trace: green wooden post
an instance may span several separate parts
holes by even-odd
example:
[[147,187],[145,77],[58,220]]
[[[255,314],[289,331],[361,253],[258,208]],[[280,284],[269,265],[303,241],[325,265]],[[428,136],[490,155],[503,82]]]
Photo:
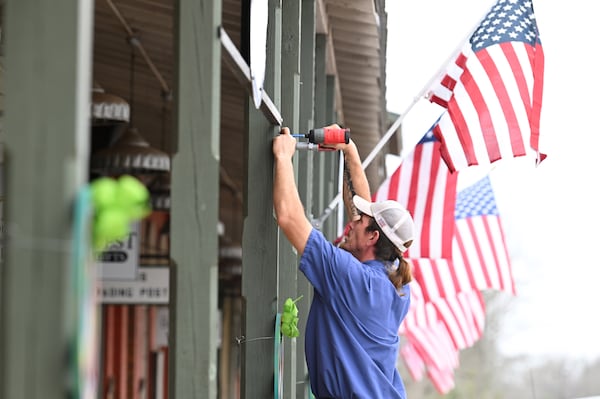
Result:
[[[247,107],[246,162],[247,178],[245,186],[246,204],[242,244],[243,251],[242,270],[242,292],[245,302],[243,329],[245,339],[242,343],[242,399],[271,398],[274,394],[273,384],[274,348],[274,334],[279,292],[278,282],[279,268],[277,256],[279,238],[277,224],[274,217],[272,199],[273,175],[272,138],[279,133],[279,127],[273,126],[260,111],[256,109],[252,100],[247,98]],[[266,70],[263,87],[270,96],[276,107],[280,105],[281,79],[281,0],[269,0],[268,15]]]
[[[300,41],[301,27],[300,23],[301,5],[297,0],[283,0],[282,5],[282,90],[281,112],[286,125],[294,132],[298,132],[299,126],[300,100]],[[278,307],[280,312],[283,307],[283,302],[287,297],[298,298],[297,287],[298,269],[298,261],[297,254],[285,236],[280,232],[279,258],[280,276],[279,280],[280,292]],[[283,394],[284,398],[296,399],[297,357],[297,341],[305,339],[303,335],[298,338],[284,338],[284,387]],[[298,172],[298,158],[294,164],[297,180]],[[308,314],[301,314],[298,316],[306,318]],[[303,358],[304,354],[302,352],[299,357]],[[307,301],[305,297],[299,301]]]
[[[325,171],[324,175],[323,194],[326,207],[330,203],[339,192],[338,183],[339,180],[340,160],[341,155],[339,151],[335,153],[328,153],[329,156],[325,157],[324,161]],[[325,96],[323,105],[325,115],[326,125],[339,122],[335,116],[334,108],[335,88],[335,78],[331,75],[326,75],[324,80],[325,90]],[[326,219],[322,228],[324,233],[331,241],[338,237],[338,211],[339,207],[332,211],[331,215]],[[341,209],[344,205],[340,203]]]
[[179,0],[175,26],[176,38],[176,86],[175,95],[176,107],[175,130],[178,143],[172,162],[171,253],[175,266],[171,276],[169,355],[169,376],[170,398],[216,398],[218,317],[217,313],[218,291],[218,245],[220,118],[221,45],[217,35],[217,29],[221,20],[221,0]]
[[[326,74],[326,70],[327,36],[322,34],[316,34],[315,65],[315,125],[324,126],[340,122],[334,116],[334,98],[335,80],[333,77]],[[337,185],[339,170],[339,152],[335,153],[325,152],[327,153],[319,153],[316,159],[315,166],[317,178],[315,179],[318,186],[314,188],[315,192],[315,197],[318,198],[318,206],[315,207],[317,218],[321,216],[326,208],[339,191]],[[335,239],[337,235],[337,212],[333,212],[324,222],[320,228],[327,238],[331,240]]]
[[[326,97],[327,93],[326,88],[326,34],[317,33],[315,39],[315,58],[314,75],[315,84],[314,93],[314,122],[316,127],[328,126],[329,122],[326,117]],[[331,156],[332,154],[328,152],[317,152],[314,157],[313,194],[314,198],[313,209],[316,219],[320,216],[329,201],[325,196],[325,188],[326,176],[331,172],[325,169],[327,164],[326,158]],[[320,230],[324,232],[323,226],[319,226]]]
[[245,303],[242,328],[245,339],[242,343],[242,399],[259,398],[270,398],[273,394],[274,329],[278,303],[278,267],[277,263],[278,231],[273,215],[272,202],[272,153],[269,144],[273,136],[279,131],[265,119],[261,112],[255,109],[253,104],[249,104],[247,123],[250,139],[247,143],[247,165],[248,179],[245,190],[246,205],[243,234],[242,285],[242,293]]
[[326,119],[332,122],[338,122],[338,117],[335,108],[336,104],[335,99],[336,81],[335,76],[331,75],[327,75],[326,78],[326,101],[325,99]]
[[68,373],[74,371],[73,346],[80,314],[75,314],[79,298],[74,295],[70,269],[74,242],[73,229],[74,202],[77,194],[87,182],[89,154],[93,4],[91,0],[68,0],[57,2],[45,2],[25,0],[4,0],[3,30],[5,43],[5,107],[4,112],[5,164],[5,261],[2,267],[1,289],[0,398],[64,398],[68,389]]
[[[301,11],[301,37],[300,60],[300,103],[299,132],[305,132],[314,127],[314,91],[315,35],[315,28],[316,0],[302,0]],[[298,154],[298,185],[299,193],[307,215],[311,219],[317,215],[312,214],[313,200],[313,163],[314,153],[310,151],[305,151]],[[297,289],[298,295],[303,295],[303,299],[297,303],[300,316],[298,326],[302,337],[306,329],[306,320],[312,299],[313,289],[304,275],[298,272]],[[300,338],[297,342],[297,399],[305,399],[310,391],[304,351],[304,340]]]

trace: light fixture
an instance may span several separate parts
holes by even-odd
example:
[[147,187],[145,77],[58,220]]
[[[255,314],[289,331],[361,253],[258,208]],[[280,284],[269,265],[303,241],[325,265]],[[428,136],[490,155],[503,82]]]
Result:
[[106,93],[104,89],[97,84],[95,84],[92,93],[91,116],[91,122],[92,126],[96,126],[110,124],[128,123],[130,120],[130,108],[129,104],[125,99],[113,94]]
[[111,175],[132,174],[136,175],[166,172],[170,171],[170,157],[165,153],[150,146],[135,127],[130,126],[111,146],[100,150],[93,154],[91,162],[91,170],[102,175]]
[[[113,144],[105,148],[99,150],[92,154],[90,167],[92,171],[101,175],[117,175],[126,174],[141,175],[168,172],[170,169],[170,158],[168,154],[160,150],[151,147],[138,130],[133,125],[134,95],[135,60],[135,51],[133,43],[138,39],[130,38],[131,48],[130,94],[131,114],[129,127],[115,140]],[[106,107],[100,107],[99,112],[103,111],[107,113],[117,114],[118,107]]]
[[151,182],[147,185],[150,192],[152,209],[157,210],[163,210],[167,211],[170,210],[170,178],[169,174],[165,173],[158,176]]

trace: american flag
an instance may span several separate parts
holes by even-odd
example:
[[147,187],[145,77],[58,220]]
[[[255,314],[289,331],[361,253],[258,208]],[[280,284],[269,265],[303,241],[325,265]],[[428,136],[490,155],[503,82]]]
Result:
[[495,200],[490,178],[486,176],[458,193],[455,204],[455,224],[451,259],[411,258],[414,268],[414,278],[420,282],[425,302],[432,302],[440,298],[450,298],[462,292],[491,289],[505,291],[515,295],[515,289],[510,259],[506,243],[504,231]]
[[[374,202],[392,198],[405,205],[413,216],[417,230],[417,239],[408,251],[407,258],[413,263],[415,278],[411,284],[411,311],[400,328],[400,333],[406,337],[406,345],[401,352],[413,378],[422,378],[424,371],[440,392],[446,392],[454,386],[454,370],[458,365],[458,351],[471,346],[482,334],[485,311],[483,302],[475,291],[457,293],[453,285],[444,290],[444,282],[451,271],[450,261],[454,234],[456,191],[458,173],[452,174],[441,159],[440,144],[430,130],[419,142],[394,173],[382,184],[373,197]],[[443,265],[448,274],[437,274],[442,268],[431,268],[436,264]],[[436,281],[432,283],[420,277],[430,271],[430,276]],[[421,267],[426,271],[420,274]]]
[[515,294],[515,289],[510,259],[506,243],[503,226],[500,218],[489,175],[458,193],[456,203],[456,222],[452,261],[454,266],[455,275],[460,275],[463,281],[462,285],[469,285],[477,290],[493,289]]
[[413,275],[415,279],[421,282],[423,291],[424,301],[431,302],[439,298],[448,298],[456,295],[457,293],[473,289],[470,281],[466,280],[457,274],[451,259],[414,258],[410,258],[414,268]]
[[542,101],[544,68],[544,55],[534,14],[532,2],[528,0],[498,0],[440,79],[429,92],[429,100],[447,109],[434,129],[434,133],[442,142],[442,157],[452,172],[473,165],[486,165],[501,159],[527,155],[527,145],[536,152],[538,164],[546,157],[539,151],[539,125]]
[[485,304],[480,291],[488,289],[499,290],[514,294],[515,290],[507,247],[489,175],[456,194],[454,250],[451,259],[409,259],[414,267],[414,279],[411,285],[411,308],[399,331],[406,339],[407,348],[402,348],[400,353],[412,376],[422,377],[424,371],[441,394],[453,388],[454,369],[458,366],[455,360],[459,351],[473,345],[483,334],[485,319]]
[[432,302],[425,302],[419,292],[419,282],[414,280],[411,284],[411,309],[398,333],[406,338],[400,350],[400,354],[413,379],[417,381],[421,380],[426,372],[429,379],[438,391],[443,394],[449,392],[454,386],[454,371],[459,365],[459,351],[472,346],[482,336],[485,319],[485,304],[480,291],[462,292],[452,298],[439,298]]
[[397,170],[383,182],[373,197],[374,201],[393,199],[403,204],[412,215],[416,228],[416,237],[415,241],[407,253],[406,257],[425,258],[449,258],[452,250],[452,238],[454,234],[454,212],[456,193],[457,174],[450,173],[440,156],[440,144],[430,129],[417,144],[412,152],[404,158]]
[[[472,346],[480,337],[483,332],[485,317],[485,306],[480,291],[474,290],[459,293],[455,296],[448,298],[438,298],[432,301],[426,301],[421,293],[421,286],[418,280],[414,280],[411,284],[411,308],[399,331],[401,334],[406,333],[414,344],[418,344],[414,340],[420,341],[419,334],[423,334],[424,332],[441,324],[447,336],[448,349],[443,350],[444,354],[439,357],[439,345],[437,350],[428,350],[430,357],[437,363],[440,358],[448,358],[447,354]],[[438,337],[435,340],[438,346],[443,340]],[[447,361],[443,361],[436,366],[442,366]]]
[[417,350],[413,344],[409,341],[408,341],[402,345],[400,349],[400,353],[401,357],[411,376],[413,380],[417,381],[421,381],[424,375],[425,369],[425,364],[423,358],[419,354]]
[[399,334],[406,336],[406,342],[401,349],[401,353],[408,368],[414,378],[422,378],[422,371],[432,368],[439,370],[446,370],[451,374],[458,365],[458,351],[454,344],[450,334],[445,325],[440,319],[433,303],[425,302],[422,296],[421,287],[418,281],[412,281],[411,286],[411,306],[408,314],[399,329]]

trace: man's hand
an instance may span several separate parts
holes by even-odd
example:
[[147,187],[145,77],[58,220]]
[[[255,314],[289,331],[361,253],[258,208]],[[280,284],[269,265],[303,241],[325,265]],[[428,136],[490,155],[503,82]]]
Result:
[[[340,150],[344,152],[346,151],[346,150],[349,146],[353,146],[354,144],[351,139],[350,139],[348,144],[344,143],[328,144],[321,144],[320,146],[323,148],[330,148],[336,150]],[[336,129],[342,128],[337,124],[333,124],[325,127],[328,128],[338,128]]]
[[273,139],[273,153],[275,158],[282,159],[291,159],[296,151],[296,139],[291,135],[288,127],[282,127],[279,135]]

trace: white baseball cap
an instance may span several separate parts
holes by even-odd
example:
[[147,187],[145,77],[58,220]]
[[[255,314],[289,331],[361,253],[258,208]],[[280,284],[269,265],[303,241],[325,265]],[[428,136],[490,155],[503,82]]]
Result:
[[414,239],[414,222],[409,212],[399,202],[392,200],[387,200],[373,203],[362,198],[356,195],[353,198],[353,202],[357,209],[363,213],[373,217],[381,229],[388,238],[402,253],[408,249],[404,244]]

